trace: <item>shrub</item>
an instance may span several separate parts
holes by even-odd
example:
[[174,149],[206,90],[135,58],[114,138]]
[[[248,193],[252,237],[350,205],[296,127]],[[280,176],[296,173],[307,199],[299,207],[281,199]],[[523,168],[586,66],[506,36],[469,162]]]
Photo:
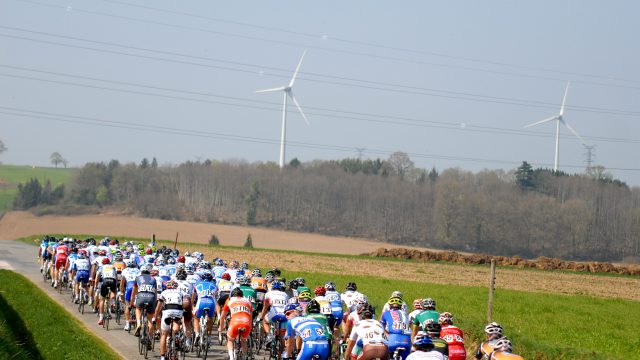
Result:
[[253,248],[252,238],[250,233],[249,233],[246,239],[244,246],[246,248]]
[[212,234],[210,239],[209,241],[209,245],[220,245],[220,242],[218,238],[215,234]]

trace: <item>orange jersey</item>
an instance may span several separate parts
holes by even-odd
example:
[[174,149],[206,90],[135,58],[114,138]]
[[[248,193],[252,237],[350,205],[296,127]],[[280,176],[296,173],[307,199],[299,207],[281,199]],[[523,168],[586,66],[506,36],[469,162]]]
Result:
[[116,262],[112,264],[116,269],[118,273],[120,273],[126,268],[126,264],[123,262]]
[[230,297],[224,306],[223,311],[226,311],[230,313],[232,318],[239,316],[248,316],[250,320],[252,316],[253,309],[252,305],[249,299],[241,297]]
[[267,285],[267,280],[263,278],[259,278],[255,277],[251,279],[251,287],[256,290],[262,290],[267,291],[268,283]]
[[489,359],[492,360],[524,360],[524,358],[519,355],[514,354],[507,352],[499,351],[495,351],[490,355]]

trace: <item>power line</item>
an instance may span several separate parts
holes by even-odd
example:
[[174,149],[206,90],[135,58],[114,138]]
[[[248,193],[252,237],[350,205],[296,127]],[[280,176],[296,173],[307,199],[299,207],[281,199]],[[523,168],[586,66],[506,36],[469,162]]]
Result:
[[[355,51],[334,49],[325,47],[280,40],[276,40],[234,33],[218,31],[190,26],[174,24],[164,22],[108,13],[97,11],[51,4],[30,0],[15,0],[21,2],[41,6],[69,11],[77,12],[148,24],[158,25],[186,30],[209,33],[216,35],[277,44],[301,48],[306,48],[335,53],[341,53],[358,56],[409,63],[470,71],[482,72],[503,75],[525,78],[529,78],[565,82],[566,79],[551,77],[485,69],[441,63],[428,62],[424,61],[385,56]],[[610,84],[574,79],[573,82],[600,86],[625,88],[639,90],[640,88],[621,85]]]
[[[404,88],[409,90],[392,89],[380,87],[345,83],[302,77],[300,78],[308,81],[333,85],[355,87],[389,92],[411,94],[450,99],[457,99],[476,102],[502,104],[536,108],[557,109],[558,104],[531,100],[490,96],[485,95],[408,86],[341,77],[335,77],[319,74],[311,74],[315,76],[334,78],[357,82]],[[229,71],[251,74],[255,74],[255,71],[224,66],[203,64],[194,62],[156,57],[147,55],[134,54],[126,52],[75,45],[0,33],[0,37],[4,37],[53,45],[133,57],[170,62]],[[90,40],[4,26],[0,25],[1,28],[75,40],[144,51],[168,54],[176,56],[189,57],[193,56],[176,53],[129,46],[112,43]],[[573,105],[568,105],[564,107],[575,111],[622,116],[640,116],[640,112],[636,111],[612,109]],[[192,57],[202,60],[227,63],[258,68],[266,68],[259,65],[235,62],[203,57]],[[268,74],[268,76],[288,79],[288,76]],[[278,71],[291,71],[277,68],[269,68]],[[411,90],[416,89],[421,91]]]
[[[553,69],[519,64],[501,62],[492,60],[480,59],[426,51],[361,41],[334,36],[330,36],[326,38],[339,42],[389,50],[400,51],[409,53],[425,55],[465,61],[482,63],[501,66],[519,68],[536,71],[556,73],[575,76],[580,76],[596,78],[606,80],[635,83],[640,83],[640,81],[607,76]],[[320,35],[307,33],[269,26],[265,26],[230,20],[196,14],[137,4],[132,4],[127,2],[115,0],[103,0],[103,2],[108,2],[125,6],[190,17],[216,22],[238,25],[252,28],[302,36],[314,39],[319,39]]]
[[[208,97],[221,98],[226,101],[208,100],[199,99],[180,95],[170,95],[87,84],[12,74],[0,73],[0,76],[73,86],[90,88],[109,91],[166,98],[177,100],[190,101],[204,103],[210,103],[228,106],[280,112],[280,104],[272,102],[200,92],[139,84],[135,83],[102,79],[27,68],[0,64],[0,67],[4,67],[26,71],[36,72],[79,79],[104,82],[114,84],[139,87]],[[459,122],[432,121],[392,115],[377,114],[337,110],[319,107],[307,106],[308,109],[331,112],[331,114],[313,112],[309,115],[332,118],[337,118],[378,123],[420,127],[436,128],[474,132],[549,138],[556,136],[550,133],[471,125],[460,126]],[[640,143],[640,139],[627,139],[584,136],[589,139],[608,142],[623,143]],[[228,101],[237,101],[267,105],[273,105],[273,108],[262,106],[232,103]],[[574,139],[569,136],[562,135],[563,138]],[[371,119],[370,116],[384,119]],[[386,119],[396,119],[400,121],[391,121]]]
[[[100,119],[96,118],[23,109],[10,107],[0,106],[0,114],[27,118],[44,119],[61,122],[107,127],[150,132],[162,133],[185,136],[218,139],[222,140],[269,144],[278,144],[280,140],[219,133],[206,131],[161,126]],[[409,153],[410,157],[419,158],[491,163],[510,165],[516,165],[521,162],[513,161],[467,157],[417,153]],[[296,147],[330,150],[351,153],[354,149],[349,146],[331,145],[292,141],[288,141],[287,144]],[[391,155],[394,151],[382,149],[368,149],[368,152],[380,155]],[[607,168],[608,170],[629,171],[640,171],[640,168]],[[574,165],[563,165],[563,167],[574,168],[582,168],[582,166]],[[541,166],[552,166],[547,163],[532,163]]]

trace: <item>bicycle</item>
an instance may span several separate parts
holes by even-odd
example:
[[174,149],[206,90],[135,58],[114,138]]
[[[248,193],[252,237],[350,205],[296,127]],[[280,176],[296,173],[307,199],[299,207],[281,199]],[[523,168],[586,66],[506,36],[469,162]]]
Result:
[[270,333],[273,340],[272,340],[269,354],[269,358],[272,359],[282,360],[282,353],[284,349],[284,345],[280,336],[280,321],[276,321],[270,328]]
[[406,348],[402,347],[397,347],[391,357],[390,360],[402,360],[402,355],[400,354],[406,350]]
[[79,293],[79,297],[78,310],[81,314],[84,314],[85,303],[87,302],[87,295],[86,291],[82,285],[80,285]]
[[116,322],[119,326],[121,323],[121,316],[123,312],[122,310],[124,305],[122,303],[121,298],[122,294],[118,291],[115,302],[115,312]]
[[[196,349],[196,354],[198,358],[202,355],[203,360],[206,360],[208,353],[210,344],[209,343],[209,338],[207,329],[208,321],[208,316],[205,315],[200,318],[200,341]],[[206,314],[210,309],[204,309],[204,314]]]
[[[225,330],[218,332],[218,337],[219,345],[222,346],[226,341],[226,337],[227,331]],[[230,318],[230,313],[226,318],[225,324],[229,324]]]
[[108,295],[104,300],[103,322],[103,327],[107,332],[109,329],[109,321],[111,317],[111,308],[109,299]]
[[141,317],[142,321],[141,329],[138,340],[139,354],[144,356],[146,360],[148,357],[148,351],[151,346],[150,345],[152,340],[151,339],[149,333],[147,314],[146,308],[143,308]]
[[239,332],[238,336],[236,338],[233,343],[234,347],[233,350],[234,356],[234,360],[247,360],[252,358],[251,350],[251,346],[247,346],[248,353],[246,354],[244,353],[242,349],[241,342],[242,334],[244,333],[244,329],[240,329]]
[[266,335],[262,328],[262,319],[258,320],[257,317],[254,321],[253,326],[251,338],[252,339],[251,344],[255,352],[255,354],[259,354],[260,350],[262,346],[266,341]]
[[183,360],[185,359],[186,354],[184,350],[184,334],[182,328],[176,333],[173,328],[174,322],[182,323],[182,318],[178,317],[173,317],[169,319],[171,323],[171,329],[168,338],[166,339],[167,343],[165,358],[168,360],[177,360],[180,358]]

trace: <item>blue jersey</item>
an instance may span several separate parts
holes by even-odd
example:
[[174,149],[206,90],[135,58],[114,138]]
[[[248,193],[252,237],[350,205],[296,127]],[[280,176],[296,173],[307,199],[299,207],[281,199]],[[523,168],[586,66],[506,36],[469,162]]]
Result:
[[156,279],[152,276],[148,274],[141,274],[143,275],[139,275],[136,279],[136,283],[138,287],[138,293],[142,293],[146,292],[155,294],[157,289],[157,284]]
[[165,267],[165,268],[167,272],[170,277],[174,275],[177,271],[177,268],[175,264],[170,264],[166,266]]
[[406,312],[402,310],[392,309],[384,312],[380,321],[383,326],[388,334],[408,335],[412,333],[409,329],[409,323],[408,316]]
[[297,336],[301,338],[303,342],[314,341],[327,341],[327,338],[324,326],[314,319],[312,318],[298,316],[287,321],[287,327],[286,338]]
[[224,274],[225,271],[226,273],[227,268],[223,266],[215,266],[212,270],[212,272],[215,278],[221,278],[222,274]]
[[215,299],[215,295],[217,291],[217,287],[215,283],[214,282],[202,281],[198,281],[194,286],[195,291],[198,298],[202,298],[207,297],[214,299]]

